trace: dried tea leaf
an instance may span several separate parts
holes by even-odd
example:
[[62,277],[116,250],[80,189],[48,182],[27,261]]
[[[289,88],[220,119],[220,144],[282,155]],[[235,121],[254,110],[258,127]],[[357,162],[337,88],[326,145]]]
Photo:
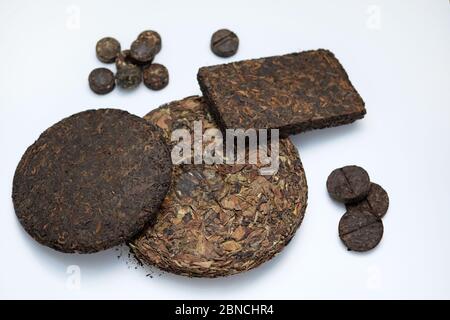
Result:
[[232,251],[232,252],[240,250],[242,247],[238,242],[231,240],[229,241],[227,241],[222,244],[223,249],[227,251]]
[[241,226],[238,226],[234,231],[231,236],[234,240],[238,241],[242,239],[245,236],[246,232],[245,227]]

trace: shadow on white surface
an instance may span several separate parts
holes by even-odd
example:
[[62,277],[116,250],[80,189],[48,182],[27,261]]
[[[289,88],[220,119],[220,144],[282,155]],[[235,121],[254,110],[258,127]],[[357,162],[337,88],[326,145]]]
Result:
[[[73,254],[60,252],[45,246],[39,243],[30,236],[22,227],[18,219],[16,219],[16,227],[20,229],[20,233],[29,248],[28,252],[35,256],[35,259],[50,272],[60,273],[71,265],[75,265],[79,266],[83,269],[88,270],[91,277],[111,271],[117,266],[117,261],[128,266],[129,272],[139,272],[142,277],[142,281],[148,281],[148,288],[155,284],[147,276],[148,274],[162,282],[168,282],[173,286],[189,287],[198,290],[209,290],[215,287],[225,290],[230,289],[234,290],[238,287],[244,287],[255,281],[262,279],[274,268],[276,269],[282,267],[283,260],[294,246],[290,244],[285,247],[281,252],[269,261],[254,269],[240,274],[226,277],[212,278],[192,278],[168,273],[151,266],[138,266],[132,255],[128,255],[128,248],[123,245],[114,247],[100,252],[89,254]],[[291,241],[298,239],[301,233],[299,231]],[[12,202],[11,204],[11,214],[15,214]]]
[[[302,246],[300,244],[304,236],[302,230],[308,222],[309,215],[315,213],[310,211],[308,205],[302,224],[291,242],[279,254],[255,269],[242,273],[226,277],[212,278],[191,278],[168,273],[151,266],[139,266],[128,253],[128,247],[120,246],[96,253],[90,254],[72,254],[62,253],[42,245],[36,241],[27,233],[16,218],[16,226],[21,229],[21,233],[24,240],[29,247],[28,251],[49,272],[60,273],[71,265],[77,265],[84,269],[89,270],[89,274],[92,280],[113,271],[121,264],[128,264],[128,272],[136,272],[142,286],[150,288],[155,287],[155,280],[161,285],[176,288],[193,290],[193,292],[206,292],[216,289],[231,297],[235,290],[251,287],[254,282],[263,281],[273,273],[282,271],[290,254],[294,254],[293,250],[301,250]],[[316,130],[302,134],[291,136],[292,141],[304,151],[326,143],[326,142],[356,134],[360,127],[357,122],[351,125],[321,130]],[[338,202],[328,197],[328,201],[336,208],[331,214],[336,215],[337,221],[345,211],[345,206]],[[365,253],[347,252],[355,256],[363,257],[377,249]],[[343,254],[348,251],[336,235],[336,240],[342,248]],[[14,209],[11,201],[11,214],[14,214]],[[302,261],[298,261],[298,267],[300,270]],[[324,183],[323,192],[327,192]],[[123,273],[124,268],[120,268]],[[151,280],[148,275],[152,275]]]
[[336,139],[346,138],[350,136],[358,134],[364,124],[357,120],[356,122],[346,125],[335,127],[309,131],[307,132],[289,136],[292,141],[299,149],[300,153],[311,148],[322,145],[324,148],[326,144],[331,143]]
[[[99,272],[103,273],[112,266],[111,259],[118,254],[117,253],[114,248],[90,254],[77,254],[60,252],[45,246],[33,239],[24,229],[18,219],[16,217],[16,227],[20,229],[20,233],[24,241],[29,247],[28,253],[35,255],[37,260],[50,269],[55,269],[54,271],[59,273],[68,266],[73,265],[79,265],[80,267],[87,268],[95,272]],[[15,215],[13,205],[11,202],[11,214]]]

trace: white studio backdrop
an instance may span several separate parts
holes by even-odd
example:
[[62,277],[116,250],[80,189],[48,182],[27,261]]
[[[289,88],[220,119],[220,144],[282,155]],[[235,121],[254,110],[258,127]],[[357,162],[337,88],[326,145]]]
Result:
[[[284,299],[337,298],[375,299],[406,298],[450,298],[450,204],[449,200],[450,162],[450,66],[450,9],[448,0],[259,1],[90,1],[74,0],[12,1],[0,0],[0,178],[0,247],[2,257],[0,267],[0,298],[24,298],[227,299],[255,298]],[[25,150],[45,129],[66,116],[90,108],[117,107],[141,116],[164,103],[200,93],[196,78],[197,69],[202,66],[317,48],[327,48],[334,52],[347,71],[352,82],[365,101],[368,114],[363,120],[351,125],[292,136],[304,164],[309,186],[309,203],[302,226],[288,247],[273,260],[250,272],[222,279],[190,279],[135,266],[127,254],[126,248],[117,248],[91,255],[70,255],[59,253],[38,244],[27,235],[16,220],[11,199],[12,181],[15,168]],[[356,164],[366,168],[373,180],[389,191],[391,206],[384,220],[385,232],[381,245],[366,254],[348,253],[338,238],[337,225],[346,208],[330,199],[324,186],[330,170],[348,164]],[[103,66],[94,55],[95,42],[103,36],[114,36],[126,47],[144,29],[156,29],[163,38],[163,47],[155,61],[169,67],[170,85],[160,92],[150,91],[142,85],[133,92],[114,91],[106,96],[96,96],[88,89],[87,76],[93,68]],[[223,26],[235,31],[241,40],[238,54],[228,59],[217,58],[208,48],[211,33]]]

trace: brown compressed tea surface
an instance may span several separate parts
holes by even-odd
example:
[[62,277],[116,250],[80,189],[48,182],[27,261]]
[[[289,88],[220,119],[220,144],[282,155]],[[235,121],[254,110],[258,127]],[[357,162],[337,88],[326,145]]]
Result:
[[13,183],[13,199],[15,211],[21,224],[30,235],[40,243],[60,251],[69,252],[90,253],[109,248],[130,239],[153,219],[170,185],[171,169],[171,161],[169,151],[162,137],[160,129],[140,118],[122,110],[101,109],[82,112],[64,119],[43,132],[37,141],[27,149],[16,170]]
[[348,204],[349,203],[355,203],[365,199],[369,192],[371,185],[369,176],[365,169],[354,165],[350,165],[332,171],[327,180],[327,189],[331,197],[338,201]]
[[152,42],[155,49],[155,54],[159,53],[161,49],[162,45],[162,42],[161,37],[158,32],[151,30],[148,30],[141,32],[138,37],[138,39],[147,39]]
[[282,135],[347,124],[364,117],[366,112],[363,100],[352,85],[345,70],[333,54],[327,50],[320,49],[278,56],[242,61],[219,65],[199,68],[198,77],[198,82],[213,114],[222,128],[254,128],[259,129],[279,128]]
[[[295,147],[289,139],[281,139],[280,144],[280,166],[278,172],[271,176],[261,176],[258,170],[260,165],[229,165],[225,164],[209,165],[198,165],[192,164],[174,165],[172,185],[153,226],[145,231],[130,244],[132,249],[139,259],[167,271],[181,275],[201,277],[215,277],[229,275],[249,270],[270,259],[284,248],[294,235],[303,218],[307,201],[307,186],[303,167]],[[164,130],[169,138],[172,130],[182,128],[188,129],[192,132],[193,121],[202,120],[204,130],[216,127],[202,97],[190,97],[185,99],[167,104],[149,113],[145,119],[156,124]]]
[[389,205],[389,197],[386,191],[379,185],[375,183],[371,183],[370,190],[366,198],[357,203],[351,204],[346,205],[347,210],[361,210],[370,212],[376,216],[376,217],[381,218],[385,215],[388,209]]
[[235,33],[227,29],[221,29],[212,34],[210,46],[214,54],[221,57],[229,57],[233,56],[237,52],[239,44],[239,39]]
[[143,73],[143,81],[146,87],[153,90],[160,90],[164,88],[168,85],[169,79],[169,74],[167,69],[164,65],[158,64],[152,64],[144,68]]
[[142,81],[142,73],[141,69],[137,66],[132,64],[126,64],[119,67],[117,71],[115,76],[116,82],[118,86],[124,89],[133,89],[139,86]]
[[136,40],[131,44],[130,51],[130,56],[135,62],[139,64],[143,64],[150,63],[153,59],[156,53],[157,48],[152,40],[150,40],[147,38],[141,38]]
[[115,61],[116,56],[120,53],[121,47],[119,42],[115,39],[111,37],[106,37],[99,40],[96,45],[96,55],[98,59],[102,62],[107,63],[111,63]]
[[92,70],[88,78],[89,85],[92,91],[98,94],[106,94],[110,92],[114,89],[115,85],[115,78],[113,72],[106,68],[97,68]]
[[384,230],[383,225],[381,220],[368,211],[358,210],[354,210],[348,211],[341,217],[339,224],[339,236],[347,248],[352,251],[364,252],[372,249],[378,245],[383,235]]
[[134,64],[130,56],[130,50],[127,49],[120,52],[117,56],[115,62],[116,68],[119,69],[125,66],[132,65]]

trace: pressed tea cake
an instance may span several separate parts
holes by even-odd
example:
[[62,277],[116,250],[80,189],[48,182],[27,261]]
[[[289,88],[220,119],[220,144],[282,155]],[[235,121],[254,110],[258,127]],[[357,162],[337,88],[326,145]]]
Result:
[[308,130],[336,126],[346,124],[362,118],[366,112],[362,99],[351,83],[344,69],[334,55],[328,50],[321,49],[258,59],[248,60],[226,64],[199,68],[198,77],[198,82],[212,112],[222,129],[230,128],[257,129],[279,128],[282,135],[294,134]]
[[237,52],[239,44],[239,39],[235,33],[227,29],[220,29],[213,34],[211,38],[210,47],[214,54],[220,57],[224,57],[224,58],[233,56]]
[[[280,164],[278,172],[271,176],[261,176],[258,170],[260,165],[199,164],[188,164],[174,165],[171,188],[164,200],[154,225],[146,230],[130,243],[131,248],[139,259],[167,271],[186,276],[207,277],[225,276],[249,270],[270,259],[287,245],[302,221],[307,201],[307,187],[305,175],[297,150],[289,139],[280,139]],[[190,97],[165,105],[149,113],[145,119],[161,127],[169,138],[174,129],[188,129],[192,133],[194,120],[202,120],[203,129],[217,128],[202,97]]]
[[158,54],[161,50],[162,45],[162,41],[161,37],[158,32],[157,32],[153,30],[147,30],[142,32],[138,35],[137,39],[147,39],[152,43],[155,48],[155,54]]
[[160,90],[164,88],[168,85],[169,81],[169,74],[167,68],[163,65],[155,63],[147,66],[143,69],[143,81],[145,86],[150,89],[155,90]]
[[346,205],[347,210],[361,210],[368,211],[374,215],[379,218],[383,218],[388,210],[389,204],[389,197],[386,191],[379,185],[375,183],[371,183],[369,192],[366,198],[359,202]]
[[370,250],[377,246],[381,240],[383,235],[384,229],[382,221],[371,213],[363,210],[354,210],[348,211],[341,217],[339,224],[339,236],[348,249],[348,250],[362,252]]
[[333,170],[329,176],[326,183],[327,189],[331,197],[338,201],[348,204],[349,203],[355,203],[365,199],[370,190],[371,184],[369,176],[365,169],[354,165],[351,165]]
[[119,53],[121,49],[121,46],[119,42],[115,39],[111,37],[106,37],[99,40],[96,45],[96,55],[98,59],[102,62],[106,63],[110,63],[114,62],[116,57]]
[[106,68],[97,68],[92,70],[88,78],[88,82],[90,87],[92,91],[98,94],[106,94],[110,92],[114,89],[115,85],[115,78],[113,72]]
[[27,149],[16,170],[13,183],[13,201],[16,214],[25,230],[37,241],[54,249],[65,252],[91,253],[117,245],[131,238],[153,219],[170,185],[171,171],[171,161],[169,151],[159,128],[125,111],[110,109],[101,109],[82,112],[64,119],[43,132],[37,141]]
[[129,90],[138,87],[142,80],[142,73],[141,69],[137,66],[132,64],[126,64],[119,67],[115,76],[116,82],[119,87]]

